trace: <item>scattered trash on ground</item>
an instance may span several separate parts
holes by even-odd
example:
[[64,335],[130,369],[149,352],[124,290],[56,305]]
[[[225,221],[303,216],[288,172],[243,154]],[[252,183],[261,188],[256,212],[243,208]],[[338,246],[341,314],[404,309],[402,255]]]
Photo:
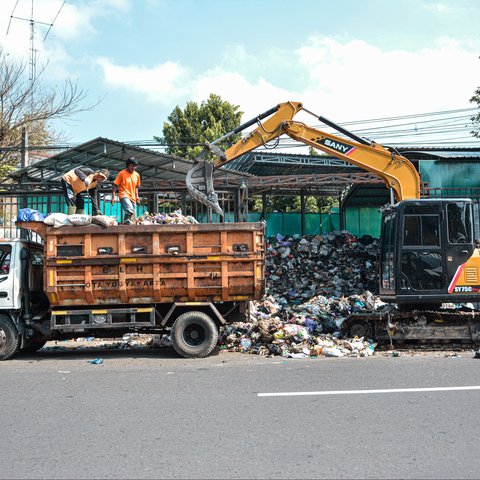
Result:
[[88,361],[88,363],[96,365],[100,365],[103,364],[103,359],[101,358],[98,358]]

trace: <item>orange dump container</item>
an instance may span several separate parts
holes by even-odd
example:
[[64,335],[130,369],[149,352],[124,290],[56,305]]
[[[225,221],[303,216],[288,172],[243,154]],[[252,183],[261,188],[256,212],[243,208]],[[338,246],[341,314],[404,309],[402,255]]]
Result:
[[260,299],[264,293],[265,229],[262,223],[193,224],[157,225],[122,225],[105,228],[97,225],[79,226],[50,227],[40,222],[18,222],[18,226],[30,229],[40,234],[44,241],[45,258],[44,279],[45,291],[52,306],[119,305],[201,301],[220,302]]

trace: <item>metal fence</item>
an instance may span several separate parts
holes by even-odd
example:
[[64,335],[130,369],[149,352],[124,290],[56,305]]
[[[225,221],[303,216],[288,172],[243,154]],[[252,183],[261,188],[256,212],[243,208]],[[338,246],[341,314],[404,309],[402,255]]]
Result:
[[[248,192],[237,189],[233,190],[218,191],[220,205],[226,214],[223,218],[190,197],[186,191],[142,191],[143,203],[137,207],[137,216],[144,215],[148,212],[155,213],[161,212],[168,213],[179,210],[185,215],[191,215],[202,223],[215,223],[265,220],[267,224],[267,236],[272,236],[278,233],[291,235],[296,234],[320,234],[341,228],[345,228],[358,236],[368,234],[377,237],[380,229],[380,215],[377,208],[347,209],[344,213],[344,225],[341,224],[339,212],[334,210],[330,213],[304,214],[303,219],[300,213],[267,212],[263,214],[248,211]],[[48,192],[0,192],[0,239],[20,238],[20,232],[15,223],[20,209],[29,208],[40,211],[44,215],[58,212],[67,213],[67,207],[61,191],[56,190]],[[453,189],[449,190],[431,189],[429,197],[444,197],[458,198],[462,196],[472,198],[474,202],[474,215],[475,238],[480,238],[480,188],[477,195]],[[111,191],[100,192],[99,205],[102,213],[121,221],[121,209],[119,203],[111,205]],[[86,213],[91,213],[91,201],[86,197]]]
[[[240,221],[248,221],[248,196],[237,190],[218,191],[219,203],[225,213],[225,217],[212,213],[210,209],[191,198],[185,191],[156,192],[152,191],[142,191],[142,203],[137,206],[137,217],[151,213],[171,213],[180,209],[183,215],[190,215],[202,222],[218,223]],[[50,191],[12,192],[6,191],[0,193],[0,239],[20,238],[21,234],[15,223],[20,209],[29,208],[40,212],[45,215],[52,213],[67,213],[67,206],[62,192],[55,190]],[[120,203],[111,204],[111,192],[104,191],[99,193],[99,206],[102,213],[115,218],[119,223],[122,215]],[[90,197],[85,194],[85,213],[92,214],[92,207]]]

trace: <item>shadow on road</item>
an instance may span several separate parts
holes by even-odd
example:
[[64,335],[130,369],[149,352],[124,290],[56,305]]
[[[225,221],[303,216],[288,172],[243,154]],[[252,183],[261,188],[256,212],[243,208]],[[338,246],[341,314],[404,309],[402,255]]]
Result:
[[[68,360],[91,360],[96,358],[109,359],[113,359],[117,358],[122,359],[134,358],[153,359],[183,359],[172,347],[156,348],[148,346],[143,346],[135,348],[122,348],[96,345],[76,347],[59,345],[51,347],[45,347],[36,352],[30,352],[20,351],[15,356],[15,360],[31,362],[38,362],[44,360],[53,360],[57,359]],[[219,349],[215,349],[209,356],[215,356],[219,354]]]

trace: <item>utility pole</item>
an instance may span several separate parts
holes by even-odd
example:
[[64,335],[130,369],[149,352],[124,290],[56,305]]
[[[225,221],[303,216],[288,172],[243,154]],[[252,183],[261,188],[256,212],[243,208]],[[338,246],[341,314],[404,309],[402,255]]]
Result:
[[20,0],[17,1],[10,17],[6,35],[8,35],[11,23],[13,19],[29,22],[30,27],[29,46],[29,70],[30,94],[30,103],[31,109],[33,109],[34,95],[34,87],[36,76],[37,51],[35,47],[35,27],[37,24],[44,25],[49,27],[43,40],[44,42],[47,38],[49,33],[62,9],[66,2],[66,0],[64,0],[53,21],[49,23],[40,21],[34,19],[34,0],[31,0],[31,9],[30,18],[27,18],[16,16],[14,14]]
[[[25,169],[28,165],[29,161],[28,158],[28,132],[27,127],[22,127],[21,148],[21,154],[20,165],[21,169]],[[17,201],[20,209],[28,208],[28,200],[27,196],[23,194],[19,199],[17,195]],[[27,229],[20,229],[20,238],[24,240],[27,239]],[[26,185],[28,178],[28,173],[24,172],[21,177],[21,183]]]

